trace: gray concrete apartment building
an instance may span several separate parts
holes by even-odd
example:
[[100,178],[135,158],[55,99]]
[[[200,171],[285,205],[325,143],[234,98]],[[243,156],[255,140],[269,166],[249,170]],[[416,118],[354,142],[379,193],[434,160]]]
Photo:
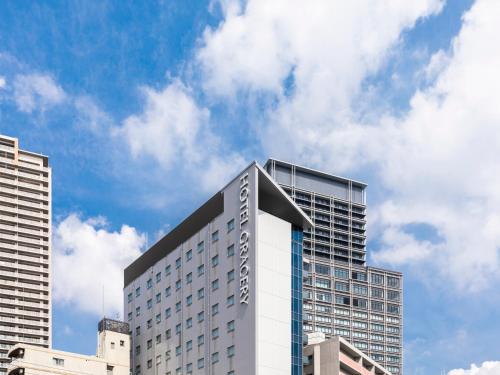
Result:
[[403,364],[403,282],[401,272],[366,266],[366,184],[297,165],[273,159],[269,159],[264,167],[283,189],[314,222],[313,228],[304,230],[303,255],[304,269],[303,292],[303,322],[304,334],[315,332],[323,332],[328,338],[338,335],[344,338],[394,374],[402,374]]
[[275,375],[302,375],[302,232],[312,226],[312,222],[255,161],[198,209],[124,270],[124,315],[131,328],[131,370],[134,375],[152,374]]
[[51,284],[50,279],[51,241],[51,170],[46,156],[20,149],[17,139],[0,135],[0,373],[5,373],[8,363],[7,353],[13,344],[20,343],[35,345],[47,348],[51,346]]

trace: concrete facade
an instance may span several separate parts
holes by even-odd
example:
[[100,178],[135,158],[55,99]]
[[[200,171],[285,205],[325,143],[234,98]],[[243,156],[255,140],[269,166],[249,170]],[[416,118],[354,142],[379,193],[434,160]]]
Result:
[[366,184],[270,158],[264,168],[314,222],[314,228],[304,231],[303,253],[304,271],[303,294],[303,333],[322,332],[328,337],[341,336],[385,367],[393,374],[402,374],[403,364],[403,278],[400,272],[367,266],[366,261]]
[[20,342],[47,348],[51,346],[51,276],[50,272],[51,254],[51,170],[46,156],[20,149],[17,139],[0,135],[0,373],[5,373],[8,364],[7,351],[16,343]]
[[[302,275],[295,266],[294,253],[301,256],[302,228],[311,228],[311,221],[258,164],[252,163],[225,187],[139,258],[125,270],[124,295],[124,315],[130,324],[132,341],[132,374],[290,375],[302,373],[302,335],[301,306],[301,285]],[[300,290],[293,289],[300,284]]]
[[11,348],[8,355],[12,360],[8,368],[8,375],[54,375],[58,374],[71,375],[130,375],[130,343],[129,326],[125,323],[104,319],[99,325],[97,352],[97,356],[89,356],[55,350],[24,344],[17,344]]
[[304,356],[305,358],[303,375],[392,375],[389,371],[341,337],[336,336],[326,341],[324,334],[313,333],[309,335],[308,345],[304,347]]

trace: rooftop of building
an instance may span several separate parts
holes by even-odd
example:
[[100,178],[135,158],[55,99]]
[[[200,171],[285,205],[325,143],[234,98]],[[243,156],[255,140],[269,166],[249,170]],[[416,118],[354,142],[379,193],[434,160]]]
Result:
[[307,167],[301,165],[288,162],[271,157],[265,162],[264,168],[267,169],[268,165],[273,162],[279,165],[291,168],[292,166],[296,169],[307,173],[313,175],[329,179],[340,182],[346,183],[350,182],[360,187],[365,188],[368,186],[366,183],[352,179],[332,174],[322,171]]

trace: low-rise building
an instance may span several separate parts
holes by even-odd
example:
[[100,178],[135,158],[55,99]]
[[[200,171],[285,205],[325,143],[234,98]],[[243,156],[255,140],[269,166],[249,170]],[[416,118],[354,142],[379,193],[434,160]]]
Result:
[[340,336],[336,336],[325,341],[325,334],[316,332],[307,335],[307,346],[304,347],[304,368],[303,375],[390,375],[391,373],[383,367]]
[[96,375],[130,375],[130,345],[129,324],[109,319],[103,319],[98,326],[98,335],[97,356],[91,356],[61,351],[25,344],[17,344],[9,351],[8,355],[12,361],[8,366],[8,375],[39,375],[50,374],[79,375],[83,374]]

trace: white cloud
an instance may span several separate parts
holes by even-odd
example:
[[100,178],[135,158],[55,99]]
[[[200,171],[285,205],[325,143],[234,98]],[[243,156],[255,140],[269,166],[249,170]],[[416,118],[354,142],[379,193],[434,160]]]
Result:
[[[496,229],[500,224],[500,136],[500,111],[498,89],[500,85],[500,51],[490,45],[500,32],[495,15],[500,13],[500,2],[492,0],[478,0],[464,17],[462,28],[449,50],[436,52],[422,73],[431,86],[414,94],[408,112],[400,118],[371,106],[372,87],[363,88],[366,78],[380,71],[399,43],[402,31],[412,28],[417,21],[441,11],[443,1],[382,2],[378,1],[308,2],[249,0],[244,7],[237,1],[224,1],[225,19],[216,29],[207,29],[197,58],[205,75],[204,87],[212,96],[231,99],[242,93],[250,95],[271,94],[274,101],[261,132],[264,149],[270,154],[337,173],[370,173],[387,192],[388,199],[376,209],[371,231],[380,236],[382,247],[374,258],[382,263],[422,265],[436,281],[446,279],[458,290],[477,291],[492,285],[500,276],[500,232]],[[439,241],[424,239],[407,230],[408,224],[424,224],[436,232]]]
[[208,109],[199,107],[189,89],[179,81],[175,81],[159,91],[147,87],[142,89],[145,99],[145,105],[142,113],[126,118],[121,127],[115,129],[115,134],[125,140],[135,158],[149,157],[158,163],[164,171],[173,171],[177,179],[187,169],[201,181],[200,187],[208,191],[220,188],[225,178],[238,171],[243,164],[243,158],[238,154],[227,150],[225,145],[210,126],[210,113]]
[[66,99],[66,93],[54,80],[51,76],[42,74],[35,73],[33,74],[17,74],[14,80],[14,99],[19,110],[23,112],[31,113],[37,109],[42,111],[52,106],[60,104]]
[[123,309],[123,269],[139,256],[146,245],[146,236],[124,224],[119,231],[107,231],[105,219],[101,217],[84,220],[72,213],[54,228],[53,261],[54,297],[55,303],[71,304],[80,310],[99,315],[103,313],[103,291],[104,293],[104,313],[109,316],[122,315]]
[[483,363],[479,366],[472,364],[470,369],[456,369],[449,372],[448,371],[448,375],[500,375],[500,361],[488,361]]
[[[500,28],[492,14],[500,12],[500,4],[494,1],[484,0],[477,2],[465,16],[461,32],[454,41],[452,50],[445,58],[446,63],[430,88],[416,93],[411,102],[411,109],[404,119],[391,119],[378,130],[378,137],[373,138],[371,159],[377,162],[384,182],[393,192],[393,203],[380,206],[379,218],[386,231],[404,235],[404,225],[411,223],[425,223],[434,227],[443,240],[440,244],[431,245],[412,236],[406,242],[412,246],[397,245],[386,239],[386,246],[375,259],[397,263],[410,263],[416,260],[412,254],[416,254],[432,272],[449,280],[460,290],[479,290],[490,286],[500,278],[500,234],[497,229],[500,224],[500,177],[498,173],[500,141],[499,133],[500,113],[498,89],[500,85],[500,51],[490,48],[487,41],[499,34]],[[435,55],[443,61],[442,51]],[[431,68],[437,59],[433,58],[430,64]]]
[[5,77],[1,76],[0,77],[0,89],[3,89],[6,85],[6,81]]

